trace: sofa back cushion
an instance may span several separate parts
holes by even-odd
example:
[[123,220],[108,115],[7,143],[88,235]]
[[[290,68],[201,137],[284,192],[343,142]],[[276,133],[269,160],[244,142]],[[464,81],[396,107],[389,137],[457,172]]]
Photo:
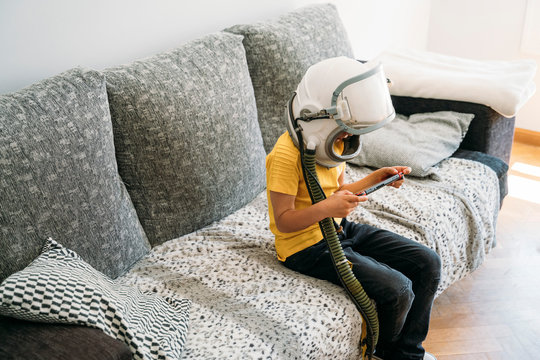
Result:
[[129,64],[105,70],[112,117],[119,170],[135,205],[142,224],[153,246],[195,230],[227,215],[249,202],[265,188],[264,151],[256,111],[256,106],[241,37],[226,33],[215,33],[190,42],[174,50]]
[[270,152],[278,138],[286,129],[285,107],[308,67],[324,59],[339,56],[354,57],[346,31],[341,21],[335,6],[331,4],[317,4],[300,8],[271,21],[244,25],[237,25],[225,30],[236,34],[244,35],[243,43],[246,50],[246,55],[257,102],[258,116],[266,152]]
[[47,237],[54,237],[75,250],[95,268],[113,278],[122,274],[147,252],[150,247],[128,194],[118,174],[115,157],[112,128],[109,110],[104,76],[94,71],[74,69],[35,84],[16,93],[0,96],[0,280],[25,267],[39,254]]

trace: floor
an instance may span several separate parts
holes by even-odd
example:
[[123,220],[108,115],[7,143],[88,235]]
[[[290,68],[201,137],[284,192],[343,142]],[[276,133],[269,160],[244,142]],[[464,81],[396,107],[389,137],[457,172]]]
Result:
[[497,244],[481,267],[466,278],[454,284],[435,300],[428,337],[424,344],[426,349],[437,356],[438,360],[527,360],[540,359],[540,147],[516,142],[513,147],[510,163],[509,180],[509,194],[504,201],[497,224]]

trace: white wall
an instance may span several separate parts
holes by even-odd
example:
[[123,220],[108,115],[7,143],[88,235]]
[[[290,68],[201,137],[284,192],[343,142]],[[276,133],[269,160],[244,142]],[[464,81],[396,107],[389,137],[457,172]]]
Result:
[[[540,66],[540,54],[524,53],[521,49],[522,32],[527,10],[527,0],[432,0],[428,36],[427,50],[433,51],[455,56],[489,60],[501,60],[534,59]],[[540,73],[537,72],[535,82],[539,90],[518,113],[516,117],[516,127],[540,132]]]
[[[209,0],[182,1],[178,0],[0,0],[0,94],[15,91],[32,83],[76,66],[100,69],[148,56],[180,45],[190,40],[235,24],[267,20],[288,11],[313,2],[334,2],[346,26],[356,57],[369,60],[387,47],[409,47],[439,52],[451,55],[480,59],[509,59],[532,58],[540,64],[540,55],[521,53],[520,42],[527,4],[527,0],[326,0],[231,0],[225,1]],[[517,114],[517,126],[540,132],[540,90]],[[540,88],[540,72],[535,79]]]
[[333,2],[337,4],[342,19],[347,29],[356,57],[363,59],[371,59],[387,48],[406,47],[425,50],[427,43],[431,0],[387,0],[383,1],[369,0],[354,1],[342,0]]
[[337,0],[333,1],[309,0],[230,0],[226,1],[212,0],[46,0],[0,0],[0,93],[15,91],[32,83],[76,66],[81,66],[99,69],[145,57],[177,46],[197,37],[239,23],[247,23],[269,19],[292,9],[314,2],[332,2],[336,4],[347,30],[357,57],[366,59],[374,56],[387,46],[403,45],[422,49],[426,47],[430,0],[387,0],[383,2],[372,0]]
[[[190,40],[235,24],[267,20],[288,11],[313,2],[334,2],[346,26],[356,57],[369,60],[387,47],[409,47],[439,52],[451,55],[480,59],[509,59],[532,58],[540,64],[540,54],[527,54],[520,51],[521,36],[528,0],[326,0],[231,0],[225,1],[209,0],[182,1],[178,0],[0,0],[0,93],[15,91],[32,83],[76,66],[81,66],[99,69],[145,57],[180,45]],[[517,114],[517,126],[540,132],[540,90]],[[540,72],[535,79],[540,88]]]

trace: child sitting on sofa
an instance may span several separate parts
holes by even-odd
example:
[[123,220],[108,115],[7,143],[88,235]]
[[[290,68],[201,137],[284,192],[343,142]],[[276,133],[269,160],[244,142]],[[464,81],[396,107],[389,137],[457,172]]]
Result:
[[[372,67],[349,58],[339,57],[322,61],[309,68],[289,104],[288,131],[281,135],[266,159],[267,191],[269,202],[270,229],[275,234],[275,245],[278,258],[286,267],[304,274],[341,284],[318,223],[325,218],[335,218],[340,227],[338,234],[340,243],[356,277],[360,281],[368,296],[376,302],[380,326],[380,334],[375,354],[384,360],[403,359],[436,359],[422,348],[422,343],[427,335],[432,305],[440,278],[441,263],[438,255],[428,247],[394,233],[367,225],[348,221],[346,217],[359,203],[369,200],[366,195],[354,195],[398,173],[409,174],[411,169],[404,166],[387,167],[376,170],[361,180],[348,184],[344,182],[345,162],[357,155],[361,149],[360,135],[377,129],[393,119],[394,113],[384,75],[380,66]],[[303,174],[300,146],[315,150],[317,180],[327,197],[313,205]],[[398,189],[402,185],[403,179],[390,184]]]

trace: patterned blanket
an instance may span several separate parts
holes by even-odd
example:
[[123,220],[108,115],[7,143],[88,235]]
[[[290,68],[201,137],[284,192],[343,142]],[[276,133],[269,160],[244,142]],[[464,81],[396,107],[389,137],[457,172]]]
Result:
[[[343,290],[336,285],[296,273],[286,268],[276,259],[272,235],[268,228],[266,193],[262,193],[248,205],[231,215],[200,230],[157,246],[124,277],[123,281],[168,297],[187,298],[192,300],[189,331],[183,355],[184,359],[358,359],[361,318]],[[370,200],[361,204],[348,218],[354,221],[361,221],[397,232],[435,249],[442,256],[443,272],[439,293],[480,265],[491,248],[494,239],[499,200],[498,183],[495,173],[482,164],[467,160],[451,158],[440,163],[441,181],[409,177],[400,189],[387,187],[370,195]],[[347,173],[348,180],[357,179],[372,171],[366,168],[348,166]]]

